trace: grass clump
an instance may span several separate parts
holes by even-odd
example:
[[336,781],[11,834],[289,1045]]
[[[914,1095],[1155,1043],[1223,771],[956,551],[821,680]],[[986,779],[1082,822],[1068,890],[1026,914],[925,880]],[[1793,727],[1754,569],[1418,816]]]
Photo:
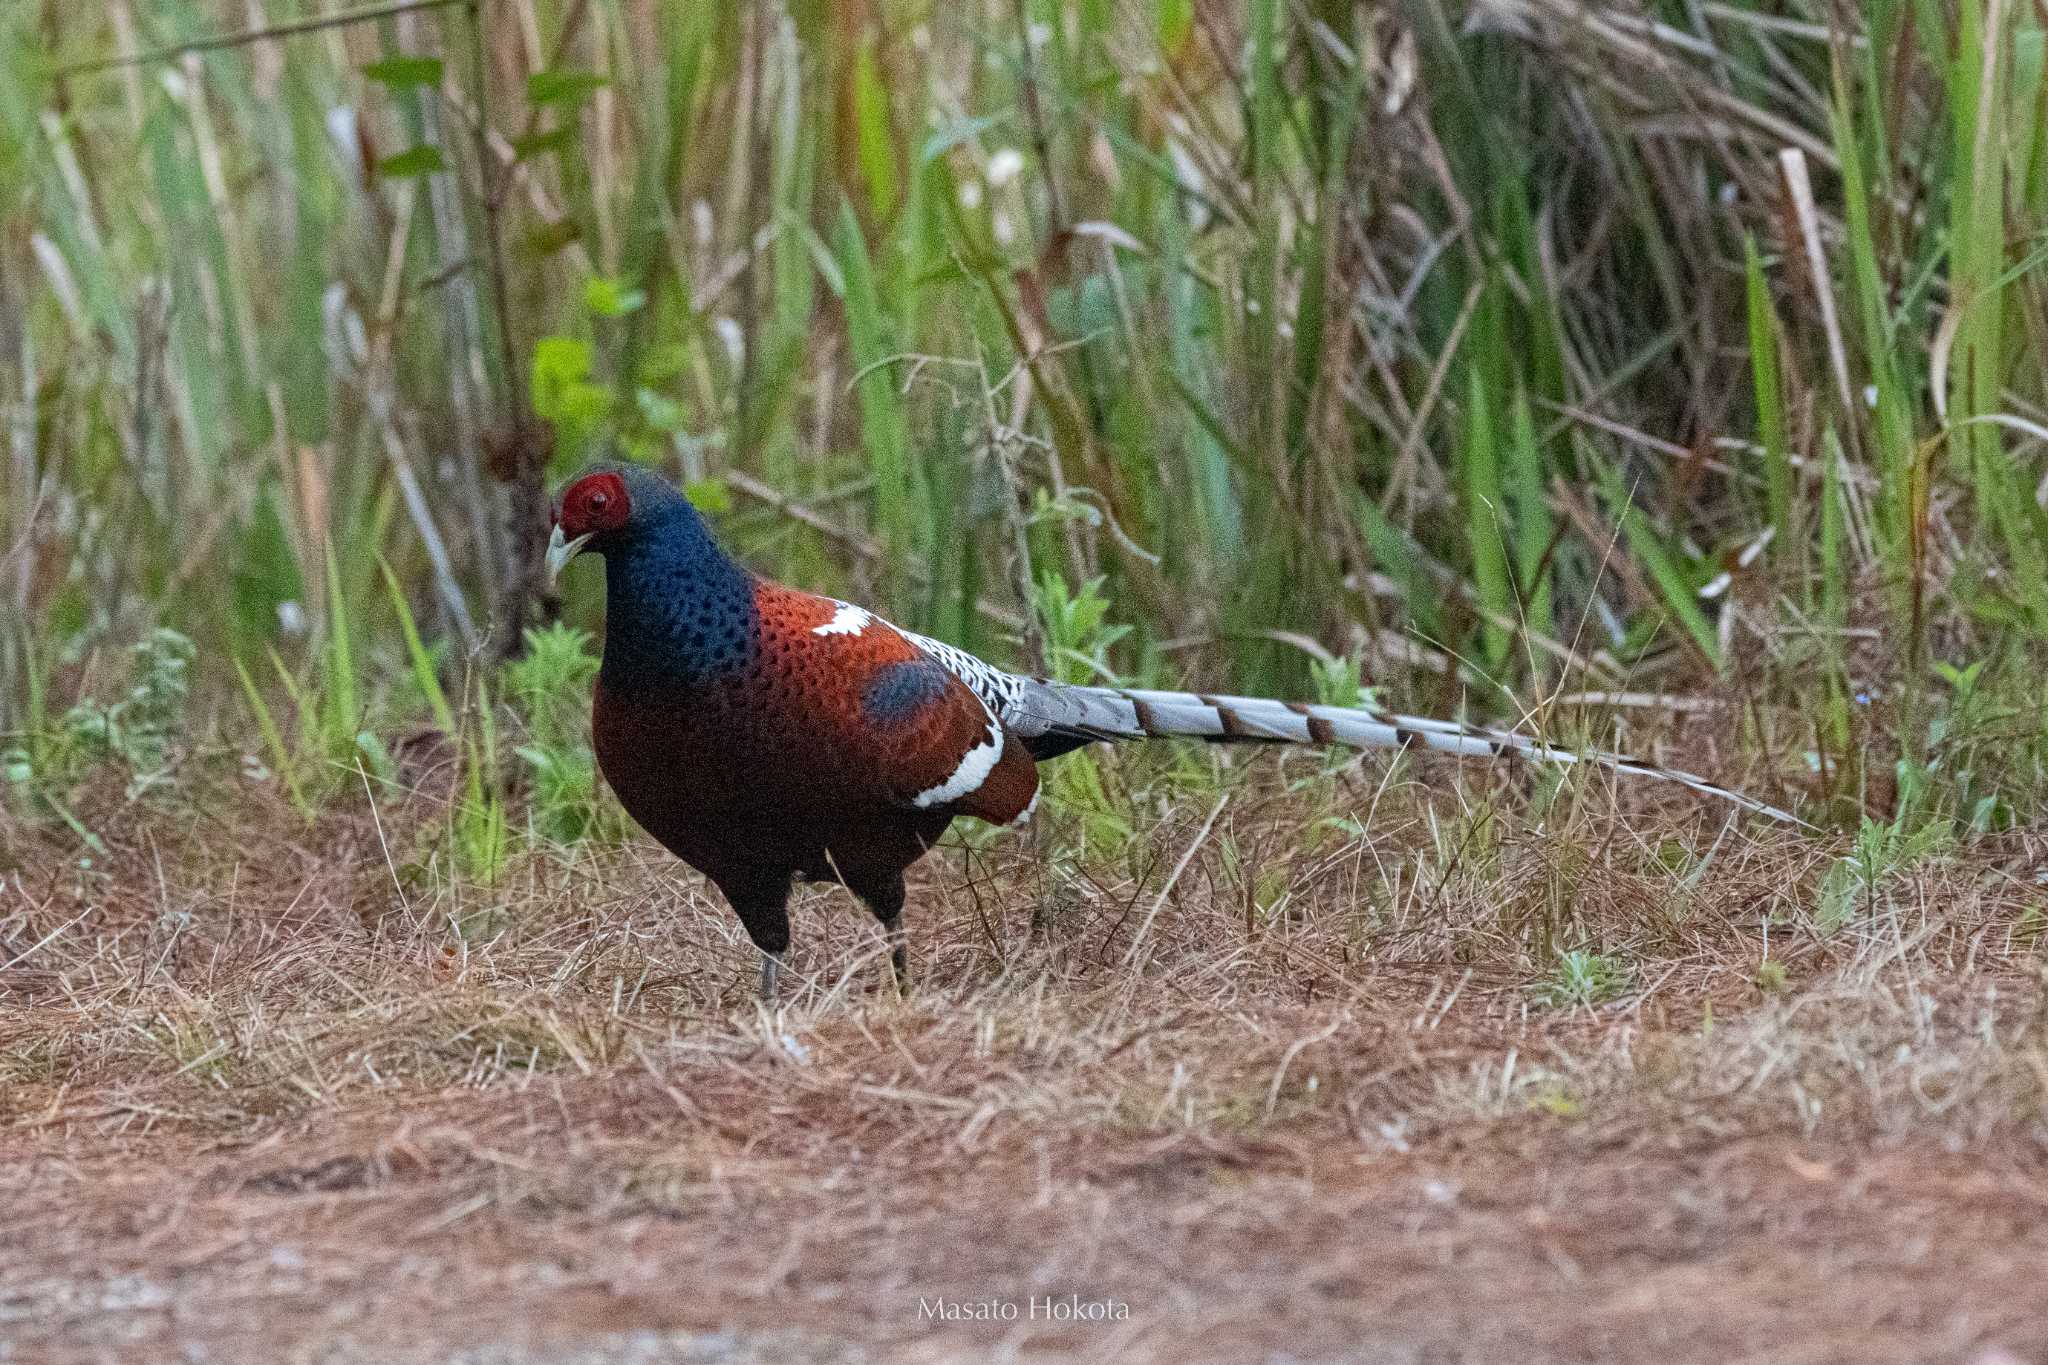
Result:
[[1944,820],[1931,820],[1914,828],[1899,821],[1864,820],[1849,851],[1831,864],[1818,890],[1815,923],[1824,934],[1839,931],[1857,919],[1873,920],[1888,908],[1888,891],[1893,881],[1955,843],[1954,828]]
[[175,630],[159,626],[130,649],[134,681],[120,700],[105,704],[87,696],[74,703],[53,725],[34,728],[17,742],[0,751],[0,779],[16,804],[32,813],[57,816],[97,852],[101,844],[69,808],[69,789],[103,763],[118,764],[128,775],[126,792],[130,801],[166,781],[177,747],[188,740],[188,712],[196,650],[192,641]]
[[1572,949],[1561,953],[1549,972],[1531,991],[1538,1003],[1555,1008],[1591,1007],[1613,1000],[1627,991],[1634,977],[1632,969],[1617,956],[1586,949]]
[[599,666],[586,632],[560,623],[527,632],[525,653],[506,667],[504,677],[508,694],[523,722],[526,740],[514,748],[532,783],[530,814],[535,836],[552,844],[569,845],[587,840],[614,845],[624,836],[622,812],[604,796],[589,735],[589,694]]

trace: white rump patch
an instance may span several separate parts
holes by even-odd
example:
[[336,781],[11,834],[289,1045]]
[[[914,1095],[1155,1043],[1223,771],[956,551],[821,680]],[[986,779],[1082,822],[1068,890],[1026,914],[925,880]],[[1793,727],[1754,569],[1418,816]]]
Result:
[[857,636],[874,620],[872,614],[864,608],[839,601],[835,615],[827,622],[813,628],[812,634],[826,636],[838,634]]
[[988,739],[967,751],[951,775],[943,783],[912,796],[912,806],[926,808],[956,800],[976,791],[996,765],[1002,754],[1005,741],[1001,723],[991,717],[988,728]]

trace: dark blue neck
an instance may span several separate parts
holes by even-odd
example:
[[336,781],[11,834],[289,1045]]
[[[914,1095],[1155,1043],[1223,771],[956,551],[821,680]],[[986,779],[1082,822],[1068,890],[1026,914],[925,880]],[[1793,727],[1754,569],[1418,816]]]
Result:
[[751,577],[722,552],[695,511],[683,503],[625,541],[604,547],[607,573],[607,624],[601,677],[608,692],[645,695],[687,691],[750,663],[758,644],[758,620]]

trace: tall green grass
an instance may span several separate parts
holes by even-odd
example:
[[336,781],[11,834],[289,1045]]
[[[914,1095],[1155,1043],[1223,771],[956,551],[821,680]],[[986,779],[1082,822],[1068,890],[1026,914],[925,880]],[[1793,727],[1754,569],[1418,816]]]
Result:
[[[1201,684],[1312,691],[1301,635],[1353,656],[1389,701],[1514,716],[1556,691],[1740,689],[1759,740],[1858,803],[1894,762],[1955,762],[1937,665],[1985,665],[1974,695],[2009,697],[1985,756],[2018,791],[2039,789],[2048,586],[2041,424],[2048,415],[2048,128],[2039,13],[2008,0],[1948,7],[1888,0],[1855,11],[1822,3],[1406,5],[1158,0],[672,4],[649,0],[499,0],[445,7],[137,64],[81,66],[224,32],[211,0],[119,0],[105,7],[9,7],[0,57],[0,389],[8,416],[0,493],[0,730],[13,730],[155,622],[198,640],[207,685],[238,694],[231,660],[276,655],[294,680],[335,662],[400,678],[423,657],[381,590],[380,556],[450,660],[519,633],[507,610],[530,525],[514,525],[508,435],[538,414],[550,424],[552,477],[609,448],[670,468],[755,563],[1026,665],[1036,584],[1094,584],[1134,632],[1116,647],[1127,670],[1171,644],[1173,668]],[[233,7],[233,26],[336,14],[339,0],[265,0]],[[595,584],[571,576],[566,615],[595,623]],[[319,705],[361,711],[354,683],[326,677]]]

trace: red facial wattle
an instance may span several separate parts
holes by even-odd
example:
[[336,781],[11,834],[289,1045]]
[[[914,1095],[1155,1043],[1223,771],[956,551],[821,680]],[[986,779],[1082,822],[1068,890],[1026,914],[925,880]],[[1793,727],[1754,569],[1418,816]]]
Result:
[[623,479],[617,472],[603,471],[581,478],[566,490],[554,515],[545,562],[550,582],[559,574],[562,568],[596,536],[623,526],[631,517],[631,502]]
[[614,530],[623,525],[631,516],[631,502],[623,479],[617,472],[603,471],[581,478],[564,492],[558,521],[566,535],[572,537]]

